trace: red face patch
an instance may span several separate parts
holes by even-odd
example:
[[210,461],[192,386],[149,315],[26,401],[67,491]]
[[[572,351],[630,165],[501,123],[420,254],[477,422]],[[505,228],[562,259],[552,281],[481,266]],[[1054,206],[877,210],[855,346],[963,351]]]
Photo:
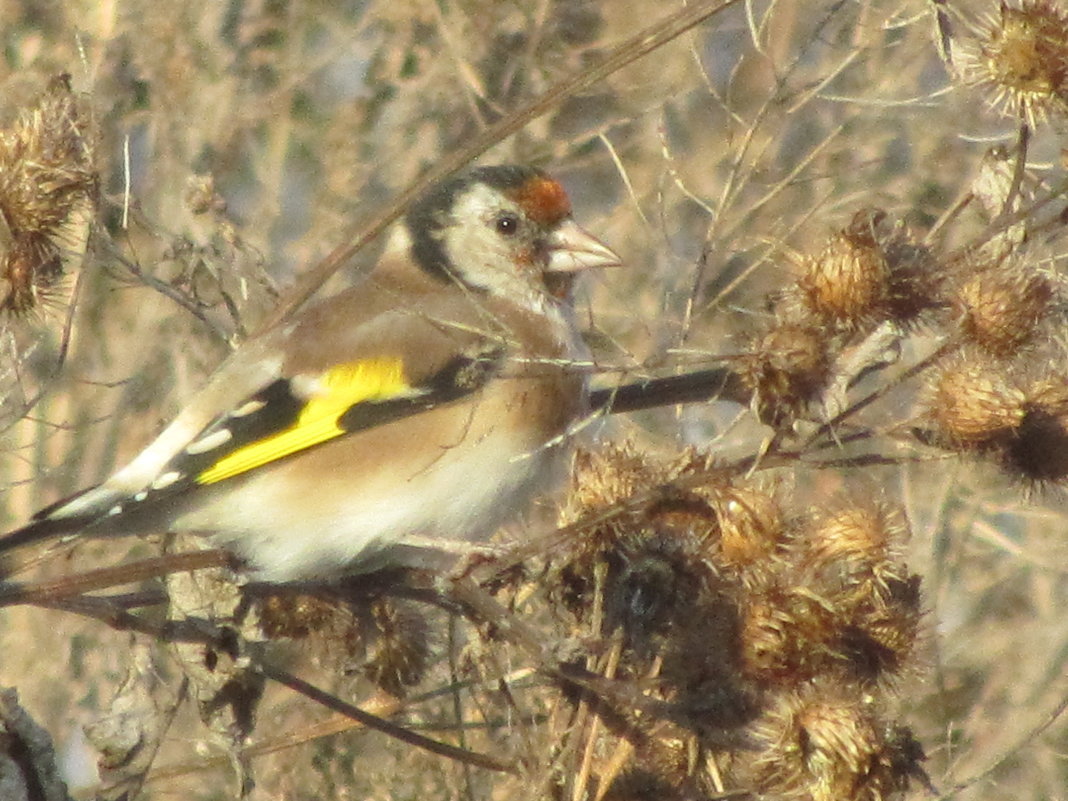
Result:
[[547,227],[554,225],[570,215],[571,211],[570,201],[564,189],[556,180],[543,176],[538,176],[527,181],[515,191],[513,197],[529,218],[538,224]]

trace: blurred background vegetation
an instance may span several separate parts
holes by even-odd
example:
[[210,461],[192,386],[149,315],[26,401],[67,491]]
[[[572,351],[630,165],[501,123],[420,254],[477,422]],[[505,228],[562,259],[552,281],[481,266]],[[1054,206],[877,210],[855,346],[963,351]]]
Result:
[[[431,799],[826,799],[1062,797],[1068,782],[1065,484],[1068,480],[1068,371],[1064,338],[1065,113],[1068,109],[1068,11],[1052,0],[756,0],[716,10],[700,25],[559,104],[489,150],[481,163],[532,162],[553,172],[571,192],[578,219],[622,255],[627,265],[584,285],[578,302],[602,388],[716,369],[702,401],[595,418],[582,431],[573,485],[501,537],[526,549],[520,567],[492,572],[480,589],[536,636],[525,639],[498,619],[444,612],[386,591],[336,598],[272,595],[241,616],[231,576],[210,570],[119,586],[149,628],[169,618],[220,621],[297,676],[418,732],[500,761],[471,766],[350,725],[276,682],[263,683],[235,649],[114,630],[74,602],[12,604],[0,616],[0,685],[17,688],[21,705],[53,738],[62,774],[76,798]],[[138,451],[232,348],[264,322],[284,290],[441,159],[682,4],[630,0],[358,1],[190,0],[186,3],[7,0],[0,6],[0,343],[6,523],[12,528],[41,506],[99,479]],[[11,577],[36,583],[159,553],[160,541],[63,543],[20,560]],[[349,260],[322,292],[350,283],[375,258],[374,243]],[[28,770],[10,748],[0,767],[0,794]],[[9,744],[24,737],[5,713]]]

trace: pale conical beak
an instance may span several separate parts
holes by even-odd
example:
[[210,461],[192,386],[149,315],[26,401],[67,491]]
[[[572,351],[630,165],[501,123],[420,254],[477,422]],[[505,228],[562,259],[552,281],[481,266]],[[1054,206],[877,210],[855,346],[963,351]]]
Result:
[[591,268],[622,266],[619,256],[597,239],[588,233],[572,220],[568,219],[563,222],[548,239],[549,257],[548,272],[575,272]]

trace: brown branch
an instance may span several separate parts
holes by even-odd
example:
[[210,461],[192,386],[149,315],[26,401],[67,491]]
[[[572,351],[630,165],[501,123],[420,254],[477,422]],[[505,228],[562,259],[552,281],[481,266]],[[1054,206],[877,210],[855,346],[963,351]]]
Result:
[[89,592],[160,577],[176,572],[214,567],[233,566],[233,557],[227,551],[212,549],[150,558],[34,584],[22,584],[10,582],[0,582],[0,607],[26,603],[31,604],[45,605],[77,597]]

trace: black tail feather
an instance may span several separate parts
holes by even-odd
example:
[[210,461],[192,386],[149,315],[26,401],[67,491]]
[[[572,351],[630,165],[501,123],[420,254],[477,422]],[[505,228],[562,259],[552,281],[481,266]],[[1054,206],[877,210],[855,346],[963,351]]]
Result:
[[0,537],[0,554],[17,548],[75,532],[85,526],[90,520],[75,518],[44,518],[37,519],[22,527]]
[[102,488],[98,485],[77,492],[45,507],[34,514],[29,523],[0,537],[0,554],[23,546],[77,532],[103,517],[101,507],[108,508],[102,503],[91,506],[81,514],[57,514],[73,502],[89,493]]

